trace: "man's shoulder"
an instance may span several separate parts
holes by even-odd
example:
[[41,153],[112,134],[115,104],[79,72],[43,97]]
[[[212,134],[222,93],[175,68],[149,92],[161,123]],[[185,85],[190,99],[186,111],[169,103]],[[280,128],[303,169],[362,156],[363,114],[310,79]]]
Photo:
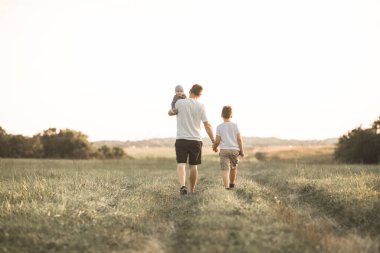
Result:
[[186,98],[182,98],[178,96],[179,100],[177,101],[183,103],[187,102],[188,99]]
[[185,104],[187,99],[179,99],[176,101],[176,105],[178,105]]
[[203,103],[202,103],[197,100],[189,98],[182,98],[184,99],[180,99],[176,102],[186,104],[195,104],[199,106],[204,106]]
[[192,102],[198,106],[199,107],[204,108],[205,107],[203,103],[197,100],[192,99]]

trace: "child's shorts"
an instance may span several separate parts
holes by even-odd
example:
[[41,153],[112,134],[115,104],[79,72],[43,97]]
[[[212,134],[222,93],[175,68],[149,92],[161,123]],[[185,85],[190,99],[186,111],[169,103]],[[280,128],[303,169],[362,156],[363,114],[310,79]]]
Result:
[[226,149],[221,149],[219,154],[220,158],[221,171],[222,170],[236,169],[239,159],[239,152],[238,150]]

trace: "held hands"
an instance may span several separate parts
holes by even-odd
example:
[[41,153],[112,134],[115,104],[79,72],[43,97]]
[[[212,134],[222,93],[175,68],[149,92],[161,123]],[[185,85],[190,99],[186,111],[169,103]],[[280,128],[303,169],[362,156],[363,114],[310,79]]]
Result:
[[218,145],[214,142],[216,141],[212,141],[212,148],[214,152],[218,152]]

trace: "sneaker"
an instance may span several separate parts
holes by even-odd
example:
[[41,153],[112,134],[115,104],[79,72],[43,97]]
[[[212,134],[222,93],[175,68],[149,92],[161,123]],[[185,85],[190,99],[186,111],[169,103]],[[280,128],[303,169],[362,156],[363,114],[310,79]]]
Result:
[[187,193],[187,187],[186,186],[182,186],[180,189],[180,194],[182,195],[186,195]]
[[224,188],[227,190],[232,190],[232,188]]
[[235,184],[232,184],[232,182],[229,186],[229,188],[235,188]]
[[178,114],[178,110],[176,109],[171,109],[168,111],[168,115],[171,116],[173,116]]

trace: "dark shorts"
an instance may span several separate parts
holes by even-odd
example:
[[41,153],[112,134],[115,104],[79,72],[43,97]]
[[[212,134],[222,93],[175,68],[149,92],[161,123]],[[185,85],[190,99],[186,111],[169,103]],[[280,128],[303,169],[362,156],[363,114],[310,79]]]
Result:
[[202,146],[202,141],[191,140],[181,139],[177,139],[175,143],[176,157],[177,163],[187,163],[188,160],[189,165],[197,165],[201,164]]

